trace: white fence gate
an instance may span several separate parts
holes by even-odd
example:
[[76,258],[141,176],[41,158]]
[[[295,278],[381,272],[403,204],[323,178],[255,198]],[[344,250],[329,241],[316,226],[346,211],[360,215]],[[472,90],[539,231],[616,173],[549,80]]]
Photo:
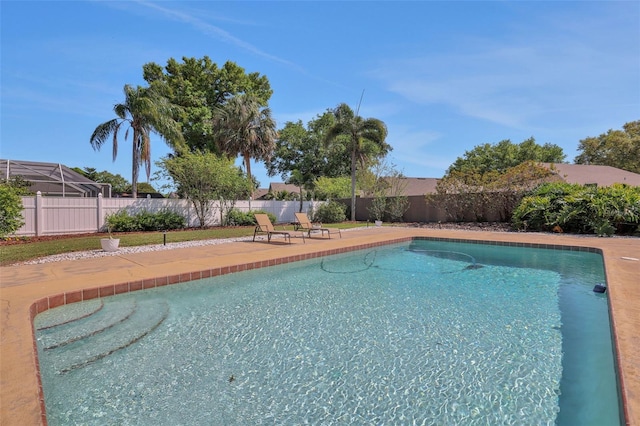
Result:
[[[190,201],[182,199],[156,199],[152,198],[140,199],[114,198],[103,198],[101,194],[95,198],[44,197],[38,192],[36,196],[22,197],[24,225],[13,235],[20,236],[39,236],[99,232],[104,231],[105,220],[109,215],[125,209],[132,214],[142,211],[147,211],[153,213],[166,209],[184,215],[188,227],[196,227],[200,225],[193,206]],[[300,210],[300,201],[250,200],[240,200],[235,203],[234,208],[244,212],[259,210],[269,212],[275,215],[278,223],[293,222],[295,218],[294,213]],[[219,202],[212,202],[210,206],[210,213],[205,226],[215,226],[221,223]],[[310,202],[304,201],[302,210],[307,212],[313,209],[318,202]]]

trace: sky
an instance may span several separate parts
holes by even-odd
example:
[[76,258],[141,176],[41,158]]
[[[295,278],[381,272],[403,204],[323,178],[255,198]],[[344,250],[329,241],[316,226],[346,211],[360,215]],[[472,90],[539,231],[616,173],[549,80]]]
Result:
[[[280,130],[289,121],[305,123],[344,102],[365,118],[380,118],[388,128],[387,143],[394,147],[387,160],[407,177],[441,177],[454,161],[478,145],[506,140],[517,144],[533,136],[538,144],[550,143],[562,146],[568,162],[574,162],[580,141],[640,119],[640,2],[634,1],[274,1],[1,1],[0,6],[1,58],[0,157],[4,159],[61,163],[65,166],[106,170],[131,180],[131,144],[120,134],[118,158],[113,162],[110,142],[95,152],[88,141],[97,125],[114,118],[113,105],[124,100],[123,85],[145,85],[141,68],[150,61],[164,66],[169,59],[210,57],[218,66],[232,60],[247,71],[266,75],[274,92],[268,104]],[[268,177],[263,165],[252,161],[252,172],[263,186],[284,180],[280,176]],[[151,145],[153,163],[171,151],[163,140],[153,135]],[[140,182],[146,181],[146,173],[140,169]]]

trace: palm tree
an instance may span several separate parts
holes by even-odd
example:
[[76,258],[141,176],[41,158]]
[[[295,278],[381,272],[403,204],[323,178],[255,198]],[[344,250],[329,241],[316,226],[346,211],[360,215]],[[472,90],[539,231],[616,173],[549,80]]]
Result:
[[[385,142],[387,134],[387,127],[381,120],[373,118],[364,119],[355,113],[348,105],[343,103],[334,109],[335,123],[328,131],[325,140],[326,144],[339,143],[346,143],[347,149],[350,153],[351,173],[351,220],[355,222],[356,198],[356,173],[358,165],[365,166],[372,159],[384,156],[393,148]],[[339,136],[347,136],[343,139]]]
[[[248,180],[252,182],[250,159],[261,160],[269,160],[275,148],[275,142],[277,135],[276,124],[271,115],[271,110],[267,108],[262,108],[258,100],[253,96],[246,94],[241,94],[230,99],[220,108],[215,111],[213,120],[220,151],[231,158],[241,155],[245,166]],[[251,187],[253,192],[254,187],[252,183]]]
[[90,138],[90,143],[94,150],[99,150],[106,141],[112,135],[113,147],[113,160],[115,161],[118,151],[118,133],[123,125],[128,125],[123,138],[127,139],[130,130],[132,130],[132,197],[137,198],[137,188],[138,174],[141,163],[145,165],[148,180],[149,179],[151,164],[150,132],[154,132],[160,135],[175,149],[183,140],[179,125],[172,117],[172,113],[175,107],[171,103],[152,88],[134,87],[130,85],[124,85],[125,102],[114,105],[113,109],[117,117],[97,126]]

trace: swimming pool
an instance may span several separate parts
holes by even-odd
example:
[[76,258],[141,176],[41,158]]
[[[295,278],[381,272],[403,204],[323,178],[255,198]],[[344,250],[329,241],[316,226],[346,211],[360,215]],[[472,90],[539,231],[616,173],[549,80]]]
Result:
[[[200,424],[294,423],[359,424],[376,423],[519,424],[524,422],[570,424],[620,424],[606,298],[590,291],[604,276],[601,256],[591,253],[423,241],[406,244],[290,264],[269,270],[256,270],[203,281],[113,297],[74,306],[69,318],[97,312],[67,325],[40,330],[37,335],[49,424],[87,423],[104,424]],[[36,317],[35,327],[62,322],[62,310],[56,309]],[[116,344],[119,339],[137,342],[87,365],[83,363]],[[142,330],[127,330],[130,321],[142,326]],[[96,324],[111,322],[115,325],[103,331]]]

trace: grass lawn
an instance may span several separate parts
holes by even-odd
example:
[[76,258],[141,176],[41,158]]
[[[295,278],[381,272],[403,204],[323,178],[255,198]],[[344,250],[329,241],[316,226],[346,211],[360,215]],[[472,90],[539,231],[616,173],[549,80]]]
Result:
[[[80,236],[67,235],[51,237],[40,239],[27,237],[16,242],[6,241],[0,243],[0,266],[5,266],[46,256],[70,252],[97,250],[101,249],[100,238],[108,238],[108,234],[84,234]],[[253,235],[254,229],[253,225],[245,227],[216,227],[204,229],[192,229],[176,231],[167,231],[166,236],[166,242],[170,243],[211,239],[220,239],[244,237]],[[120,238],[120,247],[129,247],[147,245],[160,244],[164,243],[164,232],[140,232],[138,233],[113,233],[114,238]],[[365,226],[366,223],[345,222],[337,224],[330,224],[324,226],[344,229]],[[277,229],[293,230],[293,225],[288,225],[284,227],[277,225]]]

